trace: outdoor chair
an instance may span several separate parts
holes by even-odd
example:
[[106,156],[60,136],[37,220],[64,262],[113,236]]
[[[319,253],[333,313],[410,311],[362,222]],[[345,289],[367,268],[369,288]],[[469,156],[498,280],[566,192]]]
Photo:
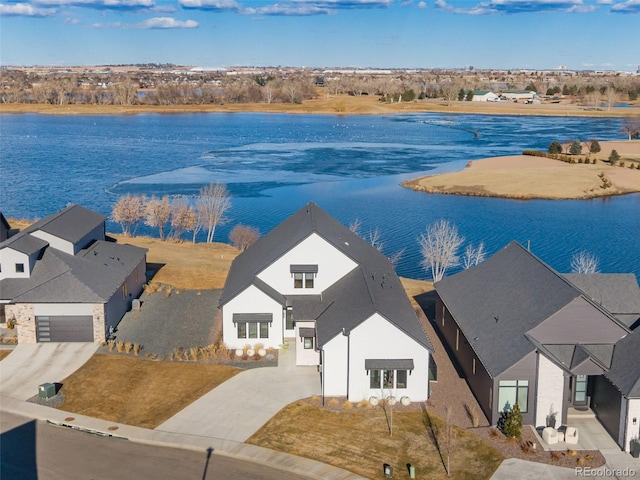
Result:
[[577,444],[579,436],[578,437],[578,432],[577,428],[573,427],[567,427],[565,433],[565,442],[568,444]]
[[552,427],[547,427],[543,429],[542,433],[542,437],[545,442],[549,445],[556,444],[558,443],[558,433],[556,429]]

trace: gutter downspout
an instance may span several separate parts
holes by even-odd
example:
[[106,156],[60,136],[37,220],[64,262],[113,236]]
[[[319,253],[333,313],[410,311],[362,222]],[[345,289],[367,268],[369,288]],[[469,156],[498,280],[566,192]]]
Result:
[[347,394],[347,399],[349,399],[350,381],[350,332],[347,332],[345,327],[342,330],[342,334],[347,337],[347,378],[346,376],[347,384],[346,392]]

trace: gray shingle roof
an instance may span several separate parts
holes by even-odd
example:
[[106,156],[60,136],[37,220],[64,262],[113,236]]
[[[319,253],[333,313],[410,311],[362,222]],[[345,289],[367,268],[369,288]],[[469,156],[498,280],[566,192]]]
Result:
[[[373,314],[377,312],[429,350],[434,351],[431,344],[420,324],[401,284],[388,259],[313,203],[309,203],[292,215],[246,250],[233,261],[220,301],[220,307],[224,305],[254,282],[256,275],[313,233],[317,234],[359,265],[337,283],[323,292],[321,305],[317,306],[319,315],[316,324],[318,343],[322,345],[341,332],[343,328],[349,331]],[[311,310],[315,311],[315,307],[307,306]]]
[[515,241],[514,241],[479,265],[437,282],[434,287],[488,372],[495,377],[506,370],[536,348],[524,334],[581,295],[579,291],[566,280]]
[[48,247],[36,264],[30,278],[26,279],[7,278],[0,281],[0,290],[3,299],[18,303],[100,303],[108,301],[121,286],[124,281],[146,254],[145,249],[127,245],[119,245],[111,242],[97,241],[89,249],[81,251],[75,257]]
[[107,218],[103,215],[78,205],[71,205],[36,222],[23,231],[29,233],[40,230],[73,243],[77,242],[88,233],[100,225],[104,224]]
[[592,299],[596,303],[601,305],[626,325],[630,327],[640,318],[640,291],[635,274],[566,274],[565,277]]
[[48,243],[41,239],[26,234],[24,235],[16,234],[0,244],[0,248],[10,248],[30,256],[46,247]]
[[638,361],[640,350],[640,332],[634,331],[616,343],[614,349],[611,367],[605,375],[623,394],[629,398],[640,398],[640,361]]

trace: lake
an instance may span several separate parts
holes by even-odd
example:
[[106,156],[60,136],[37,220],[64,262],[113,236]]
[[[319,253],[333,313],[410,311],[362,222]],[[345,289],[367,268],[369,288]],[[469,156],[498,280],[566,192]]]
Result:
[[[405,250],[397,266],[399,275],[425,279],[428,273],[421,267],[417,238],[425,226],[443,217],[452,221],[469,243],[483,242],[491,254],[512,240],[531,245],[531,251],[560,272],[568,271],[572,253],[585,249],[599,257],[602,272],[633,272],[640,278],[640,194],[589,200],[516,200],[424,194],[399,187],[400,181],[428,173],[464,168],[466,161],[491,156],[518,154],[525,148],[545,150],[552,140],[578,139],[621,140],[619,118],[593,118],[443,114],[417,114],[376,116],[300,115],[241,113],[96,116],[0,115],[0,208],[7,217],[34,218],[46,215],[74,202],[108,215],[118,196],[127,193],[153,195],[194,195],[208,182],[226,182],[234,197],[229,223],[216,231],[216,241],[227,241],[230,229],[237,223],[258,227],[264,234],[308,201],[313,201],[346,225],[360,218],[363,234],[379,227],[387,254]],[[108,230],[118,231],[117,225],[109,223]],[[144,227],[140,233],[154,234]]]

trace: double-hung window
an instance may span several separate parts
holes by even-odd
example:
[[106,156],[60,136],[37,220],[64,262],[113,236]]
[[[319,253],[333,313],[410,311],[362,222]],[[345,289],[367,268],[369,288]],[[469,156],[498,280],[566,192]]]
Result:
[[290,267],[290,271],[293,276],[294,282],[294,288],[299,289],[314,289],[315,279],[318,272],[318,265],[302,264],[292,264]]
[[370,389],[406,389],[408,382],[408,376],[410,372],[414,367],[413,359],[365,359],[365,368],[370,378]]

